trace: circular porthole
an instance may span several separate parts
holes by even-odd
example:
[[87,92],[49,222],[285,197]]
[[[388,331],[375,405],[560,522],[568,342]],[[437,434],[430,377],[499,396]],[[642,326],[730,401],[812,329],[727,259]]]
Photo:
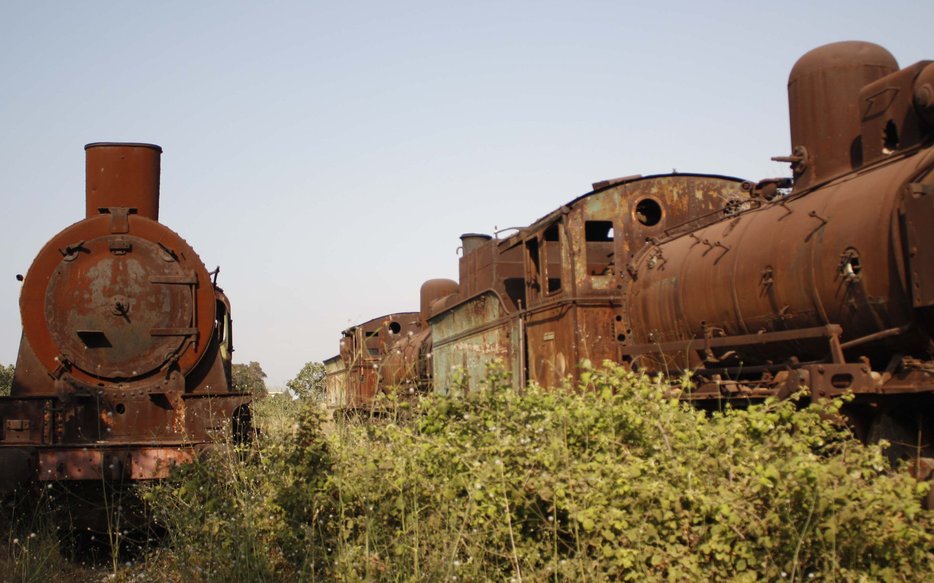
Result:
[[651,227],[657,225],[661,220],[663,216],[663,211],[661,205],[655,200],[651,198],[644,198],[636,203],[634,214],[637,221],[645,226]]
[[388,327],[391,334],[396,334],[400,333],[401,329],[401,325],[397,322],[393,321],[389,323]]

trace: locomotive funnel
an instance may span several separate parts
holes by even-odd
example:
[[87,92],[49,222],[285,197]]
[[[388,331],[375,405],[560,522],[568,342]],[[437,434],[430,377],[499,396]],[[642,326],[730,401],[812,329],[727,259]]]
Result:
[[488,241],[492,239],[492,235],[472,233],[467,233],[460,236],[460,239],[462,243],[463,255],[466,255],[479,248]]
[[141,143],[119,143],[99,142],[86,145],[86,217],[90,218],[104,212],[109,208],[122,207],[136,209],[135,213],[158,222],[161,146]]

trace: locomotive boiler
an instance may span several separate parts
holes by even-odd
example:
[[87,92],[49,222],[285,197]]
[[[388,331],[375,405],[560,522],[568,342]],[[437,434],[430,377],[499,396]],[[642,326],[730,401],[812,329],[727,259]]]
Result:
[[384,390],[403,382],[444,392],[457,381],[475,387],[489,362],[503,360],[519,387],[531,380],[550,387],[577,376],[582,360],[598,363],[608,359],[651,374],[692,375],[695,387],[684,398],[712,406],[731,399],[743,402],[807,391],[812,399],[852,393],[846,412],[859,436],[867,440],[885,438],[895,444],[891,451],[916,460],[919,476],[934,468],[934,147],[934,63],[926,61],[901,69],[888,50],[868,42],[842,42],[819,47],[799,59],[788,79],[792,152],[775,160],[791,163],[792,177],[749,181],[731,177],[693,174],[627,177],[593,184],[593,190],[506,237],[471,234],[462,237],[459,285],[430,306],[422,347],[390,346],[382,363],[418,352],[430,366],[430,383],[421,375],[385,375],[376,381]]
[[788,79],[793,154],[776,159],[792,163],[793,178],[789,192],[770,194],[764,204],[699,229],[658,240],[633,259],[629,280],[624,287],[624,325],[631,334],[620,350],[622,359],[650,371],[692,371],[700,383],[691,398],[706,399],[729,396],[786,395],[805,387],[817,398],[851,392],[857,397],[847,410],[858,432],[869,440],[884,437],[920,457],[934,456],[934,343],[934,238],[934,147],[934,64],[924,61],[901,70],[886,49],[867,43],[846,42],[819,47],[798,60]]
[[158,221],[161,147],[149,144],[95,143],[86,146],[86,217],[53,236],[36,257],[23,280],[20,301],[23,330],[10,397],[0,398],[0,462],[4,469],[0,487],[3,492],[29,481],[119,481],[167,477],[171,465],[193,459],[201,450],[226,435],[243,436],[248,429],[250,396],[231,389],[232,322],[229,302],[192,247],[183,238]]

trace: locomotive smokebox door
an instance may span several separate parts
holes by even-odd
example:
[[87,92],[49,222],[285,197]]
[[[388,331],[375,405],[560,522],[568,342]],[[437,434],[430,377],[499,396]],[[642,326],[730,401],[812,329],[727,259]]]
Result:
[[195,252],[182,238],[160,223],[118,208],[77,223],[54,237],[38,255],[24,281],[21,302],[25,335],[41,363],[52,373],[63,366],[69,367],[74,378],[95,384],[100,380],[122,380],[137,379],[154,373],[164,366],[177,364],[179,372],[185,374],[198,363],[212,334],[216,306],[214,290],[209,275]]
[[186,339],[197,339],[197,330],[191,326],[195,315],[193,287],[198,283],[194,273],[185,269],[156,244],[136,237],[121,235],[100,237],[84,243],[73,259],[63,258],[49,280],[45,301],[45,318],[51,335],[66,359],[88,374],[109,378],[135,378],[157,369],[166,361],[166,357],[180,352]]

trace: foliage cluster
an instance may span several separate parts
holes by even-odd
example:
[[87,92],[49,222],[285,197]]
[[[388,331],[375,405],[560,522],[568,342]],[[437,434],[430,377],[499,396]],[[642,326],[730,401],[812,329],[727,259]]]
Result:
[[307,362],[296,376],[296,377],[286,383],[287,388],[301,398],[307,400],[322,400],[324,395],[325,387],[325,379],[326,371],[323,363],[317,362]]
[[233,388],[238,391],[250,393],[258,397],[264,397],[267,393],[267,388],[264,380],[267,376],[259,363],[254,360],[247,364],[235,363],[232,366],[232,380]]
[[387,402],[388,416],[347,421],[327,435],[315,410],[308,406],[290,435],[266,436],[240,464],[232,449],[179,471],[174,480],[157,486],[147,494],[159,520],[169,529],[176,568],[185,580],[611,580],[828,579],[851,580],[931,580],[934,575],[934,516],[919,505],[925,485],[889,468],[880,446],[861,446],[835,421],[840,403],[826,402],[802,408],[793,401],[773,402],[706,415],[679,401],[667,385],[611,366],[585,373],[577,390],[546,391],[533,387],[519,394],[495,370],[482,391],[462,397],[430,395],[416,402]]
[[0,396],[6,396],[10,395],[13,380],[14,370],[14,365],[10,364],[11,365],[0,365]]
[[281,439],[285,436],[290,436],[294,434],[298,426],[302,409],[301,405],[293,401],[292,396],[285,392],[275,392],[268,394],[265,398],[256,400],[252,403],[253,413],[253,421],[258,434],[256,438],[265,443],[271,435],[274,439]]

